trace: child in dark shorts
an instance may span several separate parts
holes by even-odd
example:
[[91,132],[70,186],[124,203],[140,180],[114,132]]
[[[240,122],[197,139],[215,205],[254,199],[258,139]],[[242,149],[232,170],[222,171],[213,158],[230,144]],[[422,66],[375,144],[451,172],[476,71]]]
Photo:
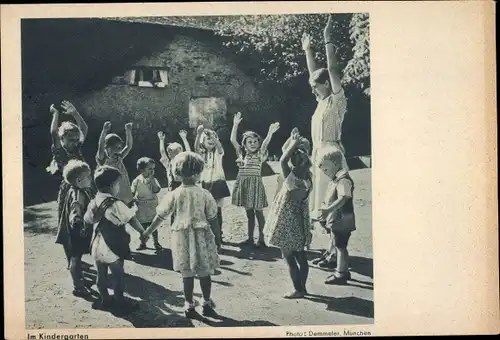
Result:
[[342,152],[334,146],[322,149],[321,154],[319,167],[330,179],[329,185],[326,191],[322,208],[317,212],[322,226],[333,234],[332,241],[332,246],[334,246],[337,254],[337,263],[336,268],[332,274],[324,281],[328,284],[345,284],[351,277],[350,273],[348,269],[349,256],[347,248],[351,233],[356,230],[353,203],[353,198],[354,184],[348,172],[343,169],[342,162]]

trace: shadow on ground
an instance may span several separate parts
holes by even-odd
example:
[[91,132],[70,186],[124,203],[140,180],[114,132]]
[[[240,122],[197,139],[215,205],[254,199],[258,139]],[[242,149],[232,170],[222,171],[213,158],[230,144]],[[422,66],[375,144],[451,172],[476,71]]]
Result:
[[282,259],[282,255],[280,249],[273,247],[260,248],[256,248],[245,246],[241,246],[236,243],[225,242],[225,246],[226,245],[239,248],[237,250],[231,249],[226,248],[228,247],[223,247],[220,254],[237,258],[242,259],[256,260],[270,262],[275,262]]
[[311,294],[305,297],[305,298],[311,301],[319,303],[323,303],[327,305],[326,310],[340,313],[353,315],[361,317],[370,318],[374,318],[374,306],[373,301],[371,301],[352,296],[350,297],[337,298],[320,295]]
[[52,213],[53,209],[50,207],[29,207],[24,209],[23,216],[24,227],[24,231],[35,235],[42,234],[50,234],[57,235],[57,227],[56,216]]
[[279,325],[263,320],[238,320],[223,316],[217,313],[213,313],[210,317],[205,317],[198,314],[195,319],[209,326],[214,327],[249,327],[270,326],[279,326]]

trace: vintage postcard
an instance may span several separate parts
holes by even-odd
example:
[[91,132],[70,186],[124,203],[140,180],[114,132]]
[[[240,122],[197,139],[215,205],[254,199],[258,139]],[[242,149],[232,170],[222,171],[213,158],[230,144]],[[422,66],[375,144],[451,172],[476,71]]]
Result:
[[422,2],[335,2],[315,2],[2,5],[2,102],[5,319],[7,339],[54,339],[335,337],[438,334],[495,334],[499,329],[497,193],[496,189],[494,4],[488,1]]

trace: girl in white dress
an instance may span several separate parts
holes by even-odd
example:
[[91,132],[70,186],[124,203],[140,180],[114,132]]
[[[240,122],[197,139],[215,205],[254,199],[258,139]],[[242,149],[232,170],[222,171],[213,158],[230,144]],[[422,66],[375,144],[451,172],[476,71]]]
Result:
[[217,214],[219,226],[221,229],[220,233],[222,239],[222,225],[223,221],[222,214],[222,208],[226,202],[226,198],[230,196],[230,192],[227,184],[223,167],[223,162],[224,150],[216,132],[210,129],[205,129],[201,124],[197,130],[197,135],[194,146],[195,152],[199,154],[204,158],[205,166],[200,178],[202,187],[210,192],[216,201],[217,205]]
[[172,164],[175,175],[181,179],[182,183],[178,188],[167,193],[158,206],[156,216],[144,235],[146,241],[151,233],[164,223],[168,216],[174,213],[176,217],[171,227],[172,237],[173,268],[182,275],[185,300],[185,317],[196,317],[195,308],[198,304],[193,298],[194,282],[195,275],[199,278],[203,297],[203,314],[208,315],[212,313],[215,305],[211,298],[211,277],[220,264],[217,247],[220,242],[220,235],[215,235],[213,230],[217,232],[219,228],[217,218],[217,205],[210,192],[195,184],[199,181],[204,165],[203,158],[194,152],[182,152],[173,159]]

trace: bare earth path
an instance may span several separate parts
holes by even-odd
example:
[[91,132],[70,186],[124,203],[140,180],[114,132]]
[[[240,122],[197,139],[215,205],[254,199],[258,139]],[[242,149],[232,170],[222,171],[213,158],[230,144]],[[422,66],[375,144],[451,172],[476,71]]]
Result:
[[[134,261],[126,261],[126,296],[139,302],[140,310],[125,316],[92,309],[92,302],[71,296],[71,282],[62,248],[54,243],[56,230],[56,202],[27,207],[24,212],[26,329],[153,327],[215,327],[361,324],[373,324],[373,289],[371,175],[370,168],[351,172],[356,185],[355,202],[358,229],[353,235],[350,242],[352,280],[348,286],[328,286],[323,283],[328,271],[311,267],[308,283],[308,290],[311,296],[302,300],[285,300],[281,296],[292,288],[285,264],[278,249],[272,248],[262,251],[245,251],[235,245],[245,239],[246,229],[244,210],[228,205],[224,210],[224,236],[227,243],[221,256],[222,264],[219,274],[213,277],[213,295],[220,317],[216,319],[186,320],[182,314],[183,299],[180,275],[171,270],[171,255],[168,250],[157,256],[152,249],[136,253]],[[319,250],[326,246],[327,235],[318,229],[314,235],[310,258],[317,258]],[[264,178],[269,201],[274,196],[276,185],[276,175]],[[83,260],[91,266],[86,271],[87,278],[95,280],[95,268],[90,257],[86,256]],[[160,242],[168,248],[168,226],[160,229]],[[138,242],[137,233],[131,229],[132,249],[136,249]],[[200,297],[199,285],[195,287],[195,294]]]

